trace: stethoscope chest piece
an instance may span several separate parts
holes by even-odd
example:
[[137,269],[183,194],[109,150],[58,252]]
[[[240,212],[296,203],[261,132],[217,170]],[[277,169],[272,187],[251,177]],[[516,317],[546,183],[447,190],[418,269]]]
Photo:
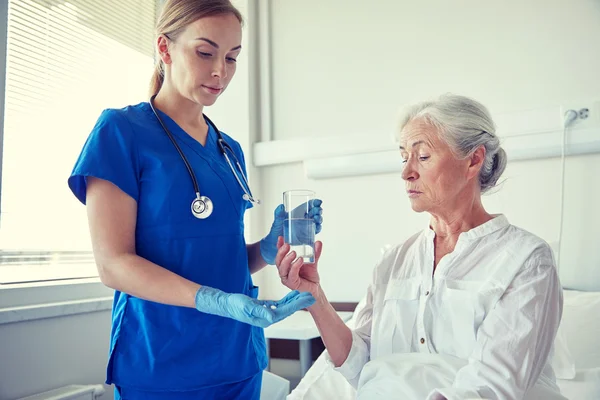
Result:
[[191,204],[191,209],[193,216],[199,219],[203,219],[208,218],[212,214],[213,208],[213,203],[208,197],[204,196],[198,196]]
[[[212,214],[213,208],[213,204],[210,198],[201,195],[197,179],[191,166],[172,134],[162,120],[154,106],[153,101],[156,95],[153,95],[149,101],[150,106],[156,118],[183,161],[190,175],[193,184],[196,197],[191,204],[191,211],[194,217],[201,219],[206,219]],[[232,148],[224,140],[221,133],[212,121],[207,117],[203,115],[205,120],[214,130],[217,136],[217,143],[220,151],[227,162],[234,176],[244,193],[242,199],[255,203],[260,204],[260,200],[252,198],[247,178]],[[227,153],[229,151],[235,162],[235,167]],[[237,166],[241,179],[235,171]]]

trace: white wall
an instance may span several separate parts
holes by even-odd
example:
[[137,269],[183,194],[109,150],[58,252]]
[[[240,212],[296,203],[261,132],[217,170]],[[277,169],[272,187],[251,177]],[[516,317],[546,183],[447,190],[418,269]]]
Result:
[[600,3],[596,0],[542,0],[487,2],[472,0],[452,1],[418,1],[376,0],[369,3],[359,0],[273,1],[273,32],[275,136],[285,138],[353,133],[380,134],[396,126],[395,112],[402,104],[446,91],[465,93],[482,101],[495,113],[559,104],[572,98],[585,98],[598,95],[600,83],[596,78],[600,61],[598,49]]
[[[600,36],[600,0],[545,1],[541,0],[490,2],[472,0],[456,2],[416,1],[305,0],[301,1],[273,1],[273,106],[275,139],[363,134],[365,142],[374,137],[388,137],[394,131],[398,109],[410,102],[422,100],[446,92],[469,95],[483,102],[495,115],[564,104],[573,100],[597,99],[600,92],[600,80],[596,79],[600,66],[600,52],[595,44]],[[324,201],[324,228],[319,237],[325,244],[320,266],[323,285],[331,301],[356,301],[360,299],[383,244],[396,243],[426,225],[428,217],[413,213],[403,192],[403,183],[397,174],[308,181],[300,163],[266,167],[261,170],[265,217],[281,199],[281,192],[287,189],[305,187],[314,189]],[[489,212],[506,214],[511,222],[554,242],[558,240],[560,160],[556,159],[515,162],[508,166],[501,191],[484,199]],[[600,236],[600,213],[594,204],[600,204],[600,185],[597,178],[600,167],[600,155],[570,157],[567,161],[567,188],[563,256],[569,263],[600,262],[600,251],[592,239]],[[272,270],[260,272],[264,297],[280,297],[286,290],[278,282],[276,273]]]
[[[96,312],[6,324],[0,324],[0,400],[11,400],[71,384],[104,384],[109,344],[110,322],[110,311]],[[113,398],[112,389],[107,386],[107,392],[99,399],[109,400]]]

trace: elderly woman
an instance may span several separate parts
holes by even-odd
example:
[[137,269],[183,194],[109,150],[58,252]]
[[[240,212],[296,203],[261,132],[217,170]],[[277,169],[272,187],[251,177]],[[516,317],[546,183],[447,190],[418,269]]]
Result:
[[489,214],[482,204],[481,195],[495,186],[506,165],[506,154],[500,146],[492,118],[485,107],[472,99],[454,95],[445,95],[435,101],[418,104],[409,109],[400,126],[400,154],[404,163],[402,175],[413,211],[431,214],[429,225],[386,253],[373,271],[373,279],[368,289],[365,307],[359,312],[355,330],[350,330],[336,314],[319,283],[318,263],[322,242],[315,243],[315,263],[303,263],[280,238],[276,262],[282,283],[291,289],[311,292],[318,301],[308,309],[319,328],[328,353],[327,360],[357,389],[358,398],[455,399],[562,399],[549,361],[562,313],[562,291],[551,249],[542,239],[509,223],[505,216]]

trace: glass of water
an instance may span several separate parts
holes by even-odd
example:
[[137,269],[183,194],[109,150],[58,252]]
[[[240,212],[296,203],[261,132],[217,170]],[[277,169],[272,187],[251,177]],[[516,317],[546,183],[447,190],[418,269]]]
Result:
[[283,193],[283,202],[286,214],[284,229],[284,241],[290,245],[290,251],[295,251],[298,257],[302,257],[305,262],[314,262],[314,252],[315,232],[316,226],[313,217],[308,215],[315,197],[315,192],[308,190],[290,190]]

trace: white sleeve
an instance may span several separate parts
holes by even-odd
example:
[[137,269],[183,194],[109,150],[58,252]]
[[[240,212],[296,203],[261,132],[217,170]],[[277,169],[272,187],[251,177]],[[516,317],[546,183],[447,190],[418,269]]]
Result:
[[330,364],[334,369],[342,374],[354,388],[357,388],[361,372],[365,364],[369,361],[370,357],[371,334],[373,310],[373,295],[374,285],[370,285],[367,291],[365,306],[359,312],[356,319],[356,328],[352,330],[352,346],[348,355],[343,364],[338,367],[334,366],[333,362],[328,353],[326,356],[326,362]]
[[435,389],[426,400],[446,399],[451,400],[478,398],[493,400],[520,400],[537,381],[548,360],[562,315],[563,300],[562,291],[555,266],[551,256],[531,257],[530,262],[518,273],[495,307],[487,316],[477,332],[477,342],[467,365],[459,370],[452,387]]

